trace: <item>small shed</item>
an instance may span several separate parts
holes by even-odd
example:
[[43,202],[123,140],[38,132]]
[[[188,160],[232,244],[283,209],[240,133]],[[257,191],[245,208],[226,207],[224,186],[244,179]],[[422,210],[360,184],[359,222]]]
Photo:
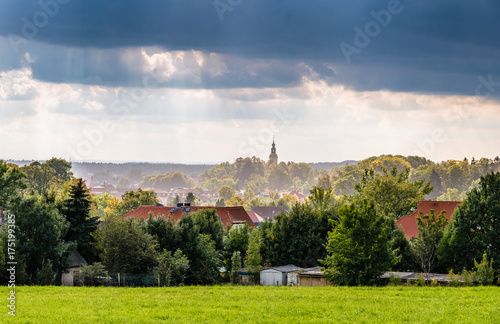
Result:
[[[387,283],[389,283],[392,277],[400,279],[401,285],[406,285],[417,282],[419,280],[423,279],[428,286],[432,281],[434,281],[441,285],[448,285],[451,280],[447,274],[431,273],[426,273],[428,274],[417,272],[397,272],[389,271],[380,276],[380,278]],[[460,282],[464,282],[463,278],[456,274],[456,280]]]
[[240,283],[243,285],[257,285],[259,280],[259,272],[254,273],[250,271],[245,268],[242,268],[238,273],[240,277]]
[[61,285],[66,286],[74,286],[74,278],[75,274],[81,271],[81,267],[85,265],[86,267],[87,263],[83,258],[78,252],[77,250],[73,250],[68,257],[68,265],[66,269],[66,273],[63,273],[61,279]]
[[288,283],[288,274],[290,273],[302,271],[302,268],[298,267],[294,265],[284,265],[286,266],[273,267],[261,270],[260,275],[260,284],[263,286],[282,286],[282,285],[286,286]]
[[325,277],[323,276],[323,272],[319,267],[316,267],[312,268],[306,269],[302,272],[298,273],[298,285],[301,286],[327,286],[331,285],[331,283],[327,281]]

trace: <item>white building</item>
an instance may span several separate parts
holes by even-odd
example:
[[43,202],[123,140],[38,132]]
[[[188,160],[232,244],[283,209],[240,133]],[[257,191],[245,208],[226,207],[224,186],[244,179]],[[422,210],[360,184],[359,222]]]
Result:
[[292,274],[290,277],[290,283],[287,275],[302,271],[302,268],[292,265],[286,265],[284,266],[277,267],[273,267],[263,270],[261,270],[260,275],[260,284],[263,286],[280,286],[284,285],[285,286],[289,284],[292,285],[297,283]]

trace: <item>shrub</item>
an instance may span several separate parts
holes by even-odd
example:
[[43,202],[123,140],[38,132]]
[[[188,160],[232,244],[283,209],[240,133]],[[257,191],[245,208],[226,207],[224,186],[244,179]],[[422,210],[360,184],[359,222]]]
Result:
[[231,280],[232,284],[240,284],[240,277],[239,272],[241,269],[241,255],[240,251],[234,251],[231,260],[232,265],[231,274]]
[[463,269],[462,274],[462,278],[465,286],[472,286],[477,284],[477,275],[476,271],[471,270],[469,271],[465,269]]
[[41,271],[37,269],[35,281],[35,284],[40,285],[52,285],[55,278],[55,274],[53,270],[53,265],[51,260],[45,260],[42,262],[42,266]]
[[448,274],[446,279],[448,280],[449,285],[453,287],[457,287],[461,285],[460,279],[460,275],[458,274],[454,274],[452,269],[451,269]]
[[425,286],[426,284],[426,278],[424,274],[419,274],[415,280],[415,285],[418,286]]
[[76,274],[75,281],[82,285],[86,285],[95,286],[104,284],[109,281],[107,272],[105,268],[100,262],[89,265],[83,266],[80,272]]
[[178,285],[183,284],[186,277],[186,273],[189,268],[189,261],[180,249],[177,249],[173,255],[171,251],[165,250],[159,255],[158,260],[158,265],[153,271],[157,280],[159,286],[174,286]]
[[474,264],[477,271],[477,280],[479,284],[484,285],[490,285],[493,283],[494,279],[493,258],[488,262],[486,253],[484,253],[483,256],[481,263],[477,263],[476,259],[475,261],[474,259]]
[[389,277],[389,281],[390,285],[395,286],[399,286],[401,282],[401,277],[400,275],[396,275],[393,273],[391,273]]

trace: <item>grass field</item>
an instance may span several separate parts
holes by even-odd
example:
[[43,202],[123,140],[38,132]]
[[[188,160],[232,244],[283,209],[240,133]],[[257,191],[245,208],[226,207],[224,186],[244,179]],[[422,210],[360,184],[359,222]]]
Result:
[[215,286],[211,287],[149,288],[32,287],[16,287],[16,318],[8,315],[7,299],[9,290],[6,286],[0,288],[1,297],[4,302],[0,322],[5,323],[141,323],[178,322],[201,323],[210,322],[223,323],[227,322],[250,323],[262,322],[317,323],[329,322],[334,323],[427,323],[431,322],[446,323],[500,323],[500,287],[449,288],[439,287],[387,287],[379,288],[315,287],[256,287]]

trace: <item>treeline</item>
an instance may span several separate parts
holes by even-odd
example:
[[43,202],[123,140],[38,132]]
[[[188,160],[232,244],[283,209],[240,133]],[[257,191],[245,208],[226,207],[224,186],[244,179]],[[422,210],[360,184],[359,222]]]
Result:
[[318,172],[313,170],[309,164],[305,163],[286,162],[281,162],[277,165],[273,165],[267,166],[265,161],[255,157],[250,158],[237,158],[234,163],[225,162],[217,165],[207,170],[200,175],[199,182],[204,190],[215,190],[219,189],[224,185],[228,185],[238,190],[242,189],[253,192],[255,194],[266,189],[277,190],[285,190],[295,188],[302,190],[309,190],[314,184],[315,177]]
[[[176,224],[166,217],[152,218],[146,221],[125,220],[118,218],[124,213],[141,205],[157,203],[154,192],[140,190],[127,192],[121,201],[113,201],[115,213],[111,213],[98,223],[98,198],[91,198],[83,181],[72,177],[65,161],[52,161],[20,168],[16,165],[0,162],[0,203],[15,220],[15,234],[3,229],[1,237],[3,251],[0,255],[5,256],[9,235],[14,235],[20,283],[35,284],[53,283],[55,275],[63,272],[70,252],[76,249],[90,264],[81,275],[93,282],[92,273],[154,274],[160,285],[209,284],[230,280],[238,283],[238,269],[244,268],[257,277],[261,267],[294,264],[305,267],[321,265],[326,268],[325,275],[333,283],[343,285],[372,285],[384,271],[460,272],[475,282],[495,282],[500,268],[500,220],[500,173],[490,172],[479,178],[467,193],[449,225],[443,214],[419,215],[419,236],[409,241],[394,222],[402,216],[415,210],[419,201],[433,193],[432,180],[412,179],[412,171],[428,165],[437,167],[423,158],[414,158],[414,168],[410,170],[404,158],[386,156],[360,162],[368,166],[354,185],[352,195],[336,195],[330,174],[325,174],[323,186],[314,186],[306,203],[294,203],[289,212],[276,216],[274,222],[265,222],[257,228],[239,227],[224,229],[212,210],[186,215]],[[454,165],[466,167],[470,175],[478,163],[461,162],[449,163],[449,170],[455,170]],[[248,174],[237,174],[244,169],[228,165],[219,165],[229,173],[241,178]],[[260,162],[255,158],[246,168],[260,172]],[[493,169],[499,162],[479,163]],[[0,278],[4,284],[6,271],[1,271]],[[0,258],[0,267],[6,267],[6,260]],[[223,278],[220,274],[221,266],[227,271]],[[37,182],[46,183],[41,188]]]
[[395,168],[399,171],[410,169],[409,178],[411,181],[422,180],[430,182],[434,190],[426,196],[426,199],[447,200],[452,201],[457,200],[461,200],[465,197],[465,193],[472,187],[477,185],[480,177],[491,172],[496,172],[500,170],[500,158],[496,157],[495,159],[481,158],[477,161],[474,157],[470,161],[466,158],[463,160],[449,160],[437,163],[422,157],[414,156],[401,156],[384,155],[365,159],[355,165],[349,165],[333,168],[318,179],[317,185],[326,186],[332,186],[336,195],[351,195],[355,193],[354,185],[361,180],[365,169],[372,169],[376,172],[380,173],[384,170],[391,170]]
[[107,171],[115,175],[119,178],[129,175],[132,170],[136,173],[140,172],[143,175],[153,175],[171,172],[181,172],[186,174],[191,177],[198,175],[213,166],[213,164],[192,164],[170,163],[152,163],[140,162],[132,163],[134,162],[120,163],[98,162],[73,162],[73,172],[84,178],[88,178],[92,175],[100,172]]

